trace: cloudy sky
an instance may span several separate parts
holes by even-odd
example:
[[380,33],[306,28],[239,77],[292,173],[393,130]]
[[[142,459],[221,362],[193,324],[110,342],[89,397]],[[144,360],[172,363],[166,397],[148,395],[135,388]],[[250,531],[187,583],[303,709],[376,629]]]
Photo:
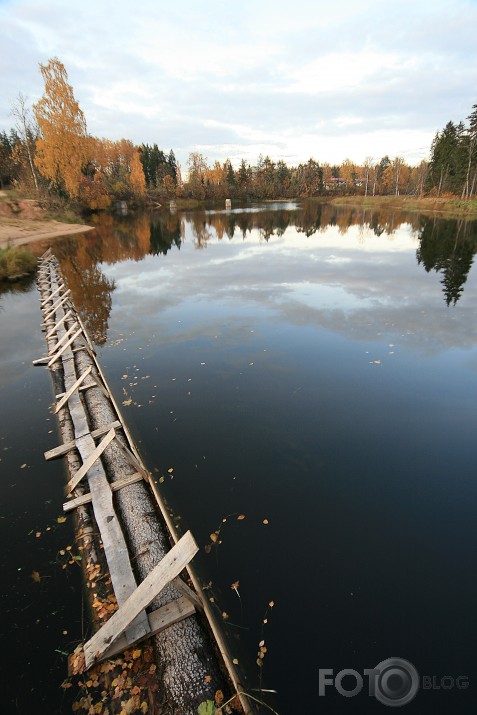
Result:
[[402,156],[411,164],[427,157],[432,136],[449,120],[466,119],[477,99],[477,0],[342,0],[333,3],[320,0],[243,0],[239,2],[183,0],[143,0],[135,4],[124,0],[83,0],[75,3],[59,0],[0,0],[0,130],[11,127],[10,105],[21,90],[33,103],[44,91],[37,64],[57,55],[62,61],[87,120],[89,133],[113,139],[124,137],[138,143],[156,143],[165,150],[172,148],[184,168],[190,151],[201,151],[211,162],[229,157],[236,166],[242,156],[254,164],[260,153],[294,164],[312,157],[321,162],[340,163],[345,157],[361,163],[366,157]]

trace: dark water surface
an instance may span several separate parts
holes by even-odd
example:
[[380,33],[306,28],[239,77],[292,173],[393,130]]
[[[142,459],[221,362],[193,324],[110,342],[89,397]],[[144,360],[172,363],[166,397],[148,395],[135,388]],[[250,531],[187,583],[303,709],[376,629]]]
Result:
[[[408,214],[289,204],[224,211],[166,212],[123,219],[100,218],[96,231],[53,244],[76,301],[97,341],[100,360],[147,463],[156,476],[181,529],[191,528],[202,550],[196,564],[226,626],[233,657],[237,657],[249,688],[277,690],[262,697],[280,713],[389,713],[388,707],[363,692],[346,699],[331,686],[319,698],[319,670],[353,669],[361,674],[393,655],[410,661],[435,689],[421,689],[404,713],[475,713],[477,708],[476,527],[477,282],[472,264],[477,244],[477,224]],[[63,655],[81,635],[81,597],[74,568],[62,569],[55,554],[72,538],[67,523],[45,532],[62,510],[62,464],[42,464],[42,453],[59,440],[47,409],[53,396],[47,371],[30,367],[30,360],[44,351],[36,292],[0,297],[2,441],[1,519],[3,551],[3,643],[20,650],[12,662],[12,685],[22,691],[24,681],[59,704],[63,695],[54,695],[66,669]],[[468,676],[468,689],[448,688],[457,676]],[[22,666],[26,646],[36,667]],[[256,662],[261,640],[266,648],[260,669]],[[46,575],[38,585],[30,575],[35,570]],[[357,682],[351,678],[341,681],[348,691]]]

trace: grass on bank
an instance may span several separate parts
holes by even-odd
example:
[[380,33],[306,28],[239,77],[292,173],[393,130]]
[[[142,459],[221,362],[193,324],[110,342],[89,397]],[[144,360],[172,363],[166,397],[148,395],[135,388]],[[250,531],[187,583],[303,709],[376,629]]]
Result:
[[19,247],[8,247],[6,248],[0,248],[0,281],[8,280],[12,280],[33,274],[36,270],[37,262],[33,253],[27,249]]
[[466,217],[477,216],[477,199],[462,200],[456,197],[423,197],[421,198],[409,196],[345,196],[332,198],[331,202],[336,205],[353,205],[379,209],[384,208],[390,209],[395,208],[425,212],[445,213],[458,215],[460,217]]

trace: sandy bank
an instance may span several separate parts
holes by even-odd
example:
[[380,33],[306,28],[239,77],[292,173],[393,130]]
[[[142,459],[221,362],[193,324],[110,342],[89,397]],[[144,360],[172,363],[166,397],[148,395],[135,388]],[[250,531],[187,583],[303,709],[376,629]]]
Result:
[[8,246],[15,246],[24,245],[71,234],[89,231],[94,227],[80,224],[70,224],[52,220],[45,220],[18,218],[9,218],[1,216],[0,219],[0,248],[4,248]]

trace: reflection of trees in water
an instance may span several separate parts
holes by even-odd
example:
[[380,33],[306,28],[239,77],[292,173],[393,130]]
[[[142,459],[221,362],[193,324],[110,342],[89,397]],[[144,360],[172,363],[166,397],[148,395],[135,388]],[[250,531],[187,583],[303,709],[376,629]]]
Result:
[[163,254],[165,256],[173,245],[180,250],[183,235],[183,225],[178,215],[170,213],[166,214],[156,214],[150,216],[150,253],[154,255]]
[[115,288],[115,282],[107,279],[100,269],[101,260],[100,243],[96,238],[90,239],[89,234],[81,239],[70,238],[55,245],[54,250],[59,260],[62,273],[71,292],[73,301],[84,321],[89,333],[94,341],[98,344],[104,343],[107,336],[108,323],[112,302],[111,294]]
[[433,269],[442,274],[443,291],[447,305],[455,305],[461,296],[477,249],[477,221],[472,221],[449,219],[432,219],[425,217],[421,217],[421,226],[418,232],[420,244],[417,254],[418,263],[423,265],[427,273]]
[[443,289],[448,306],[458,301],[472,264],[477,242],[477,222],[437,219],[431,220],[417,213],[331,205],[314,201],[308,201],[297,205],[296,209],[260,207],[256,210],[176,212],[163,211],[119,218],[107,214],[92,217],[96,230],[80,238],[71,237],[53,245],[60,262],[63,273],[72,293],[72,297],[96,343],[105,342],[115,283],[104,276],[100,266],[127,260],[141,261],[146,255],[166,255],[173,246],[179,249],[184,238],[186,222],[190,227],[195,247],[203,249],[212,238],[218,240],[243,238],[255,231],[261,239],[268,241],[282,235],[290,225],[307,237],[335,225],[343,235],[353,226],[362,227],[362,240],[367,229],[373,231],[376,236],[391,235],[404,223],[410,224],[421,241],[416,257],[428,272],[432,269],[443,273]]

